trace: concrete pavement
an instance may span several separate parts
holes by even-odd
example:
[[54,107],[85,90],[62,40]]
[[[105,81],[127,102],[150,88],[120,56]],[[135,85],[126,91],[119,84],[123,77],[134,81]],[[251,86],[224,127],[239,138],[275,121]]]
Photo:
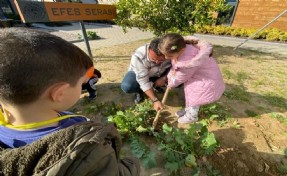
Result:
[[[93,31],[97,33],[97,35],[102,38],[98,40],[93,40],[89,41],[91,49],[102,47],[107,47],[139,40],[147,39],[151,39],[155,37],[151,32],[147,31],[144,32],[136,28],[128,29],[126,34],[123,32],[122,28],[116,25],[112,25],[97,23],[85,23],[86,31]],[[259,51],[260,52],[270,53],[278,55],[287,56],[287,44],[282,43],[270,42],[255,40],[250,40],[240,47],[242,48]],[[40,29],[47,30],[51,33],[62,37],[67,40],[74,40],[78,39],[78,35],[81,35],[81,29],[79,23],[75,21],[71,26],[55,27],[49,27],[42,24],[34,24],[32,25]],[[196,34],[194,35],[209,42],[215,45],[235,47],[246,39],[231,37],[222,36],[208,35]],[[85,50],[86,50],[85,42],[74,43],[76,45]]]
[[[151,39],[155,36],[150,32],[144,32],[138,29],[139,28],[134,28],[128,29],[126,33],[122,30],[122,28],[116,25],[111,25],[96,23],[85,23],[86,32],[87,31],[94,31],[102,39],[95,40],[91,40],[89,41],[91,49],[95,49],[95,48],[112,46],[125,43],[146,39]],[[65,40],[65,34],[67,38],[68,37],[67,41],[78,39],[78,35],[81,35],[82,33],[80,25],[77,21],[76,23],[72,23],[72,25],[70,26],[56,27],[49,27],[42,24],[33,24],[34,27],[38,27],[39,29],[56,30],[54,31],[50,31],[50,33],[57,35],[64,38]],[[83,49],[87,49],[84,42],[76,42],[78,43],[73,43]],[[72,34],[75,37],[71,37]]]
[[[270,42],[257,40],[250,40],[246,42],[248,43],[243,44],[240,48],[248,49],[266,53],[269,53],[277,55],[286,56],[287,58],[287,43],[283,44],[285,43]],[[195,34],[198,38],[203,39],[213,44],[213,45],[226,46],[235,47],[245,40],[245,39],[233,37],[221,36],[209,35]]]

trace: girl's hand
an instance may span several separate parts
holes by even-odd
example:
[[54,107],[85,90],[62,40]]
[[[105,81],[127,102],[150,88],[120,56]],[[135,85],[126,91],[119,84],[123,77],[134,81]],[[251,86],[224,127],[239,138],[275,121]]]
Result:
[[198,44],[199,40],[199,39],[193,36],[183,36],[186,44],[192,44],[193,45]]
[[169,79],[170,84],[169,82],[169,84],[173,85],[175,83],[176,71],[174,68],[172,71],[171,77]]

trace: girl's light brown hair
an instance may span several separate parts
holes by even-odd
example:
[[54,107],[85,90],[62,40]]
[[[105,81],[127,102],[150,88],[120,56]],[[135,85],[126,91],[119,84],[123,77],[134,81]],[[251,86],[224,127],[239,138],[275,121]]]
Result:
[[172,54],[177,53],[182,50],[181,49],[185,48],[186,44],[184,39],[180,34],[174,33],[169,33],[162,37],[162,38],[159,44],[159,50],[164,54]]

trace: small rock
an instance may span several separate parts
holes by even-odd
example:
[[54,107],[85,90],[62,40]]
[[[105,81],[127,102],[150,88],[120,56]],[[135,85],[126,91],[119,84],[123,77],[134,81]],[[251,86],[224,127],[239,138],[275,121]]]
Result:
[[256,167],[256,171],[259,172],[263,172],[264,170],[264,166],[260,163],[258,163]]
[[239,160],[237,160],[236,165],[238,167],[242,169],[246,172],[249,172],[249,169],[246,165],[246,164]]

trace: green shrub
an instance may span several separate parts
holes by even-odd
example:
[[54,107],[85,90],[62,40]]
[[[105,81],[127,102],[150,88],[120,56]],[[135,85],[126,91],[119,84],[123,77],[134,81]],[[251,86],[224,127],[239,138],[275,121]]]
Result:
[[224,11],[228,10],[230,7],[225,4],[225,0],[196,0],[198,1],[191,0],[185,1],[171,0],[167,1],[159,0],[119,0],[117,4],[117,14],[116,23],[120,26],[125,30],[128,28],[136,26],[143,30],[148,30],[152,31],[156,35],[161,35],[169,31],[182,31],[189,30],[186,32],[192,33],[194,30],[194,26],[197,25],[201,26],[214,24],[215,20],[213,17],[213,12]]
[[257,39],[266,39],[266,37],[268,34],[270,30],[271,29],[264,29],[264,30],[260,32],[256,35],[257,36],[253,38]]
[[249,32],[248,29],[242,28],[240,30],[240,36],[243,37],[248,37],[249,36]]
[[213,33],[214,29],[214,26],[207,26],[203,27],[205,28],[208,34],[213,34],[214,32]]
[[194,28],[197,33],[203,33],[203,34],[207,33],[206,29],[202,26],[196,25],[195,24]]
[[232,30],[230,34],[232,35],[230,36],[241,36],[241,28],[239,28],[235,27],[237,28],[232,28]]
[[283,42],[287,42],[287,32],[286,32],[283,34],[279,35],[279,40]]
[[283,32],[278,29],[272,28],[274,29],[271,29],[269,30],[267,35],[266,36],[266,40],[271,41],[279,41],[279,36],[285,33]]
[[267,33],[266,40],[269,41],[278,41],[279,39],[279,34],[277,33],[269,33],[268,35]]
[[225,35],[231,35],[232,29],[230,26],[225,26]]
[[[248,37],[249,37],[254,34],[257,30],[257,29],[250,28],[252,29],[247,29],[247,31],[246,31],[248,35]],[[254,38],[254,37],[253,36],[253,38]]]
[[194,28],[195,32],[203,34],[201,33],[203,33],[203,29],[202,26],[194,25]]
[[215,26],[213,29],[213,33],[217,35],[225,35],[226,33],[226,29],[228,28],[222,25],[218,25],[220,26]]
[[194,28],[197,33],[207,34],[210,33],[208,34],[213,34],[213,26],[207,25],[201,26],[197,25],[195,26],[194,27]]
[[[229,35],[237,37],[249,37],[253,35],[259,29],[249,28],[243,28],[226,26],[222,25],[214,26],[207,25],[203,26],[198,26],[198,25],[194,27],[195,31],[195,32],[205,34],[225,35]],[[279,41],[286,42],[287,40],[287,32],[285,32],[275,28],[271,28],[269,29],[265,29],[254,36],[251,38],[256,39],[265,39],[269,41]]]

